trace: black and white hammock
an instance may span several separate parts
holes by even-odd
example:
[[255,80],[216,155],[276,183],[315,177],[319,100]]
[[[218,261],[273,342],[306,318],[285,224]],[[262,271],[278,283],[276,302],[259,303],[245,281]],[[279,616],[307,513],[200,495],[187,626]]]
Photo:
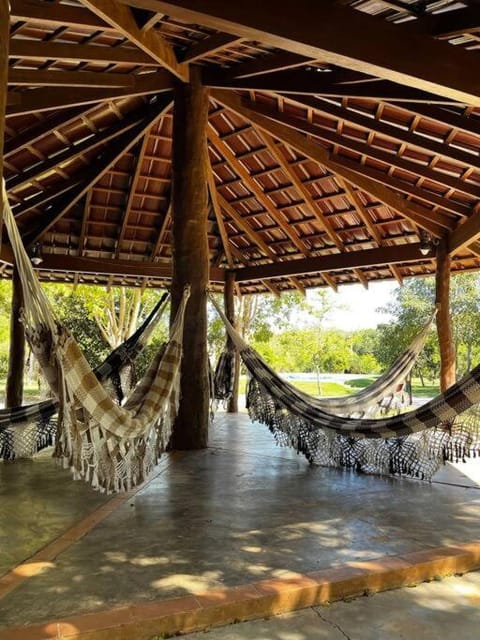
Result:
[[[28,458],[45,448],[54,444],[57,430],[57,414],[60,406],[56,399],[48,399],[42,402],[5,409],[0,409],[0,459],[11,460],[18,458]],[[133,335],[113,350],[101,364],[93,370],[99,381],[109,387],[120,403],[123,399],[125,387],[130,387],[130,380],[125,384],[125,378],[132,378],[130,370],[134,365],[136,357],[141,353],[162,316],[168,301],[169,293],[165,292]]]
[[251,419],[267,425],[279,444],[293,447],[313,464],[338,467],[346,467],[369,473],[407,475],[429,479],[446,460],[457,461],[480,453],[480,410],[477,406],[480,401],[480,365],[444,392],[418,409],[391,417],[378,419],[358,419],[339,416],[325,411],[322,401],[303,393],[276,374],[254,349],[249,346],[234,329],[212,297],[212,302],[220,315],[250,375],[247,396],[247,405]]

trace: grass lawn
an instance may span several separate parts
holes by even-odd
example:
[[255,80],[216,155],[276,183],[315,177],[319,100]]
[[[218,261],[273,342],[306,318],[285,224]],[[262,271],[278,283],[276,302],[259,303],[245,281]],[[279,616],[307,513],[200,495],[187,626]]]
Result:
[[[413,378],[412,383],[412,392],[414,396],[421,397],[434,397],[440,393],[439,385],[438,381],[422,386],[421,382],[419,378]],[[356,391],[366,387],[373,383],[375,379],[375,376],[371,377],[360,378],[349,382],[349,385]]]
[[[351,394],[355,392],[355,390],[345,385],[333,382],[320,382],[320,394],[317,383],[316,381],[308,381],[294,380],[290,382],[299,389],[304,392],[314,396],[322,395],[323,396],[342,396]],[[246,386],[246,376],[241,376],[240,383],[240,394],[244,394]]]
[[[34,384],[26,384],[24,388],[24,403],[33,403],[42,399],[45,399],[45,394],[44,390],[39,390],[38,386],[35,382]],[[6,379],[0,379],[0,402],[3,404],[5,400],[5,395]]]

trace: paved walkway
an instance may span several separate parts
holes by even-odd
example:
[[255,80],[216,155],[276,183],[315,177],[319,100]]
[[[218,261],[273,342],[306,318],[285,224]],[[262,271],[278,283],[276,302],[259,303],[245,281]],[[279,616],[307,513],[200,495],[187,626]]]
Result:
[[372,597],[360,597],[347,602],[339,602],[328,606],[314,607],[264,620],[257,620],[184,636],[185,640],[397,640],[474,640],[479,637],[480,621],[480,571],[460,577],[445,578],[441,581],[422,584],[414,588],[408,588],[377,594]]

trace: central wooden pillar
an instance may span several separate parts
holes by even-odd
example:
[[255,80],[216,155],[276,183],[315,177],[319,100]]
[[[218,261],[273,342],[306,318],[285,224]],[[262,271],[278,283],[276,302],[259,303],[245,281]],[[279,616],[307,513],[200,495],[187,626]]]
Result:
[[191,288],[191,295],[186,311],[183,348],[184,352],[181,371],[181,396],[179,412],[175,423],[170,447],[176,449],[196,449],[207,447],[209,416],[209,384],[207,350],[207,325],[206,292],[209,276],[209,263],[207,229],[208,202],[207,193],[207,174],[205,161],[206,131],[208,119],[209,91],[201,84],[199,71],[192,67],[190,84],[177,84],[174,97],[172,167],[173,173],[172,202],[173,240],[172,318],[175,314],[182,296],[184,285],[189,284]]
[[437,248],[436,289],[436,298],[437,314],[436,319],[440,356],[440,389],[442,392],[456,382],[455,348],[454,347],[450,311],[450,280],[451,258],[448,250],[446,240],[441,240]]
[[[235,328],[235,273],[232,271],[226,271],[224,291],[224,301],[225,315],[230,322]],[[235,351],[234,364],[234,373],[233,390],[232,395],[228,401],[227,412],[230,413],[238,413],[239,373],[240,368],[239,353],[230,337],[227,333],[227,349]]]
[[24,375],[25,367],[25,334],[23,324],[19,321],[21,308],[23,307],[23,292],[17,268],[14,266],[12,278],[12,302],[10,320],[10,336],[8,368],[6,386],[6,398],[5,403],[7,408],[15,407],[21,405],[23,400]]
[[[9,0],[0,0],[0,184],[3,177],[3,162],[4,146],[5,124],[5,117],[7,97],[8,65],[9,29],[10,24],[9,9]],[[1,245],[3,207],[0,205],[0,247]],[[0,204],[2,204],[2,192],[0,188]]]

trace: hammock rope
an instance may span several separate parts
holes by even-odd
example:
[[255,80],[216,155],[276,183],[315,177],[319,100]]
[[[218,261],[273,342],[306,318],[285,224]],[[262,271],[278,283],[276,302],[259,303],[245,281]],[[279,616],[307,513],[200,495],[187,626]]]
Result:
[[24,292],[24,323],[31,340],[49,371],[50,384],[59,401],[59,425],[55,456],[71,469],[75,478],[83,478],[99,490],[112,491],[128,490],[145,479],[168,444],[174,419],[178,409],[184,315],[190,292],[186,286],[175,319],[170,329],[170,339],[159,352],[123,407],[119,407],[98,380],[74,339],[56,318],[35,274],[25,250],[11,210],[3,182],[3,207],[4,219]]
[[330,466],[344,466],[375,473],[399,473],[430,478],[445,460],[456,459],[480,453],[480,431],[476,409],[461,423],[454,422],[458,415],[480,403],[480,365],[443,393],[419,408],[393,417],[377,419],[362,419],[343,417],[326,412],[318,400],[309,396],[278,376],[241,337],[232,326],[215,300],[211,299],[250,374],[247,403],[251,419],[267,425],[279,444],[291,446],[305,455],[310,462]]
[[[44,448],[54,444],[57,428],[57,421],[55,417],[59,408],[58,400],[49,399],[42,402],[0,410],[0,459],[11,460],[18,458],[29,458]],[[145,347],[152,333],[162,316],[168,303],[169,293],[165,292],[135,332],[126,340],[109,354],[105,360],[94,370],[97,379],[101,382],[114,394],[120,403],[123,398],[124,391],[120,382],[122,371],[132,363]]]

